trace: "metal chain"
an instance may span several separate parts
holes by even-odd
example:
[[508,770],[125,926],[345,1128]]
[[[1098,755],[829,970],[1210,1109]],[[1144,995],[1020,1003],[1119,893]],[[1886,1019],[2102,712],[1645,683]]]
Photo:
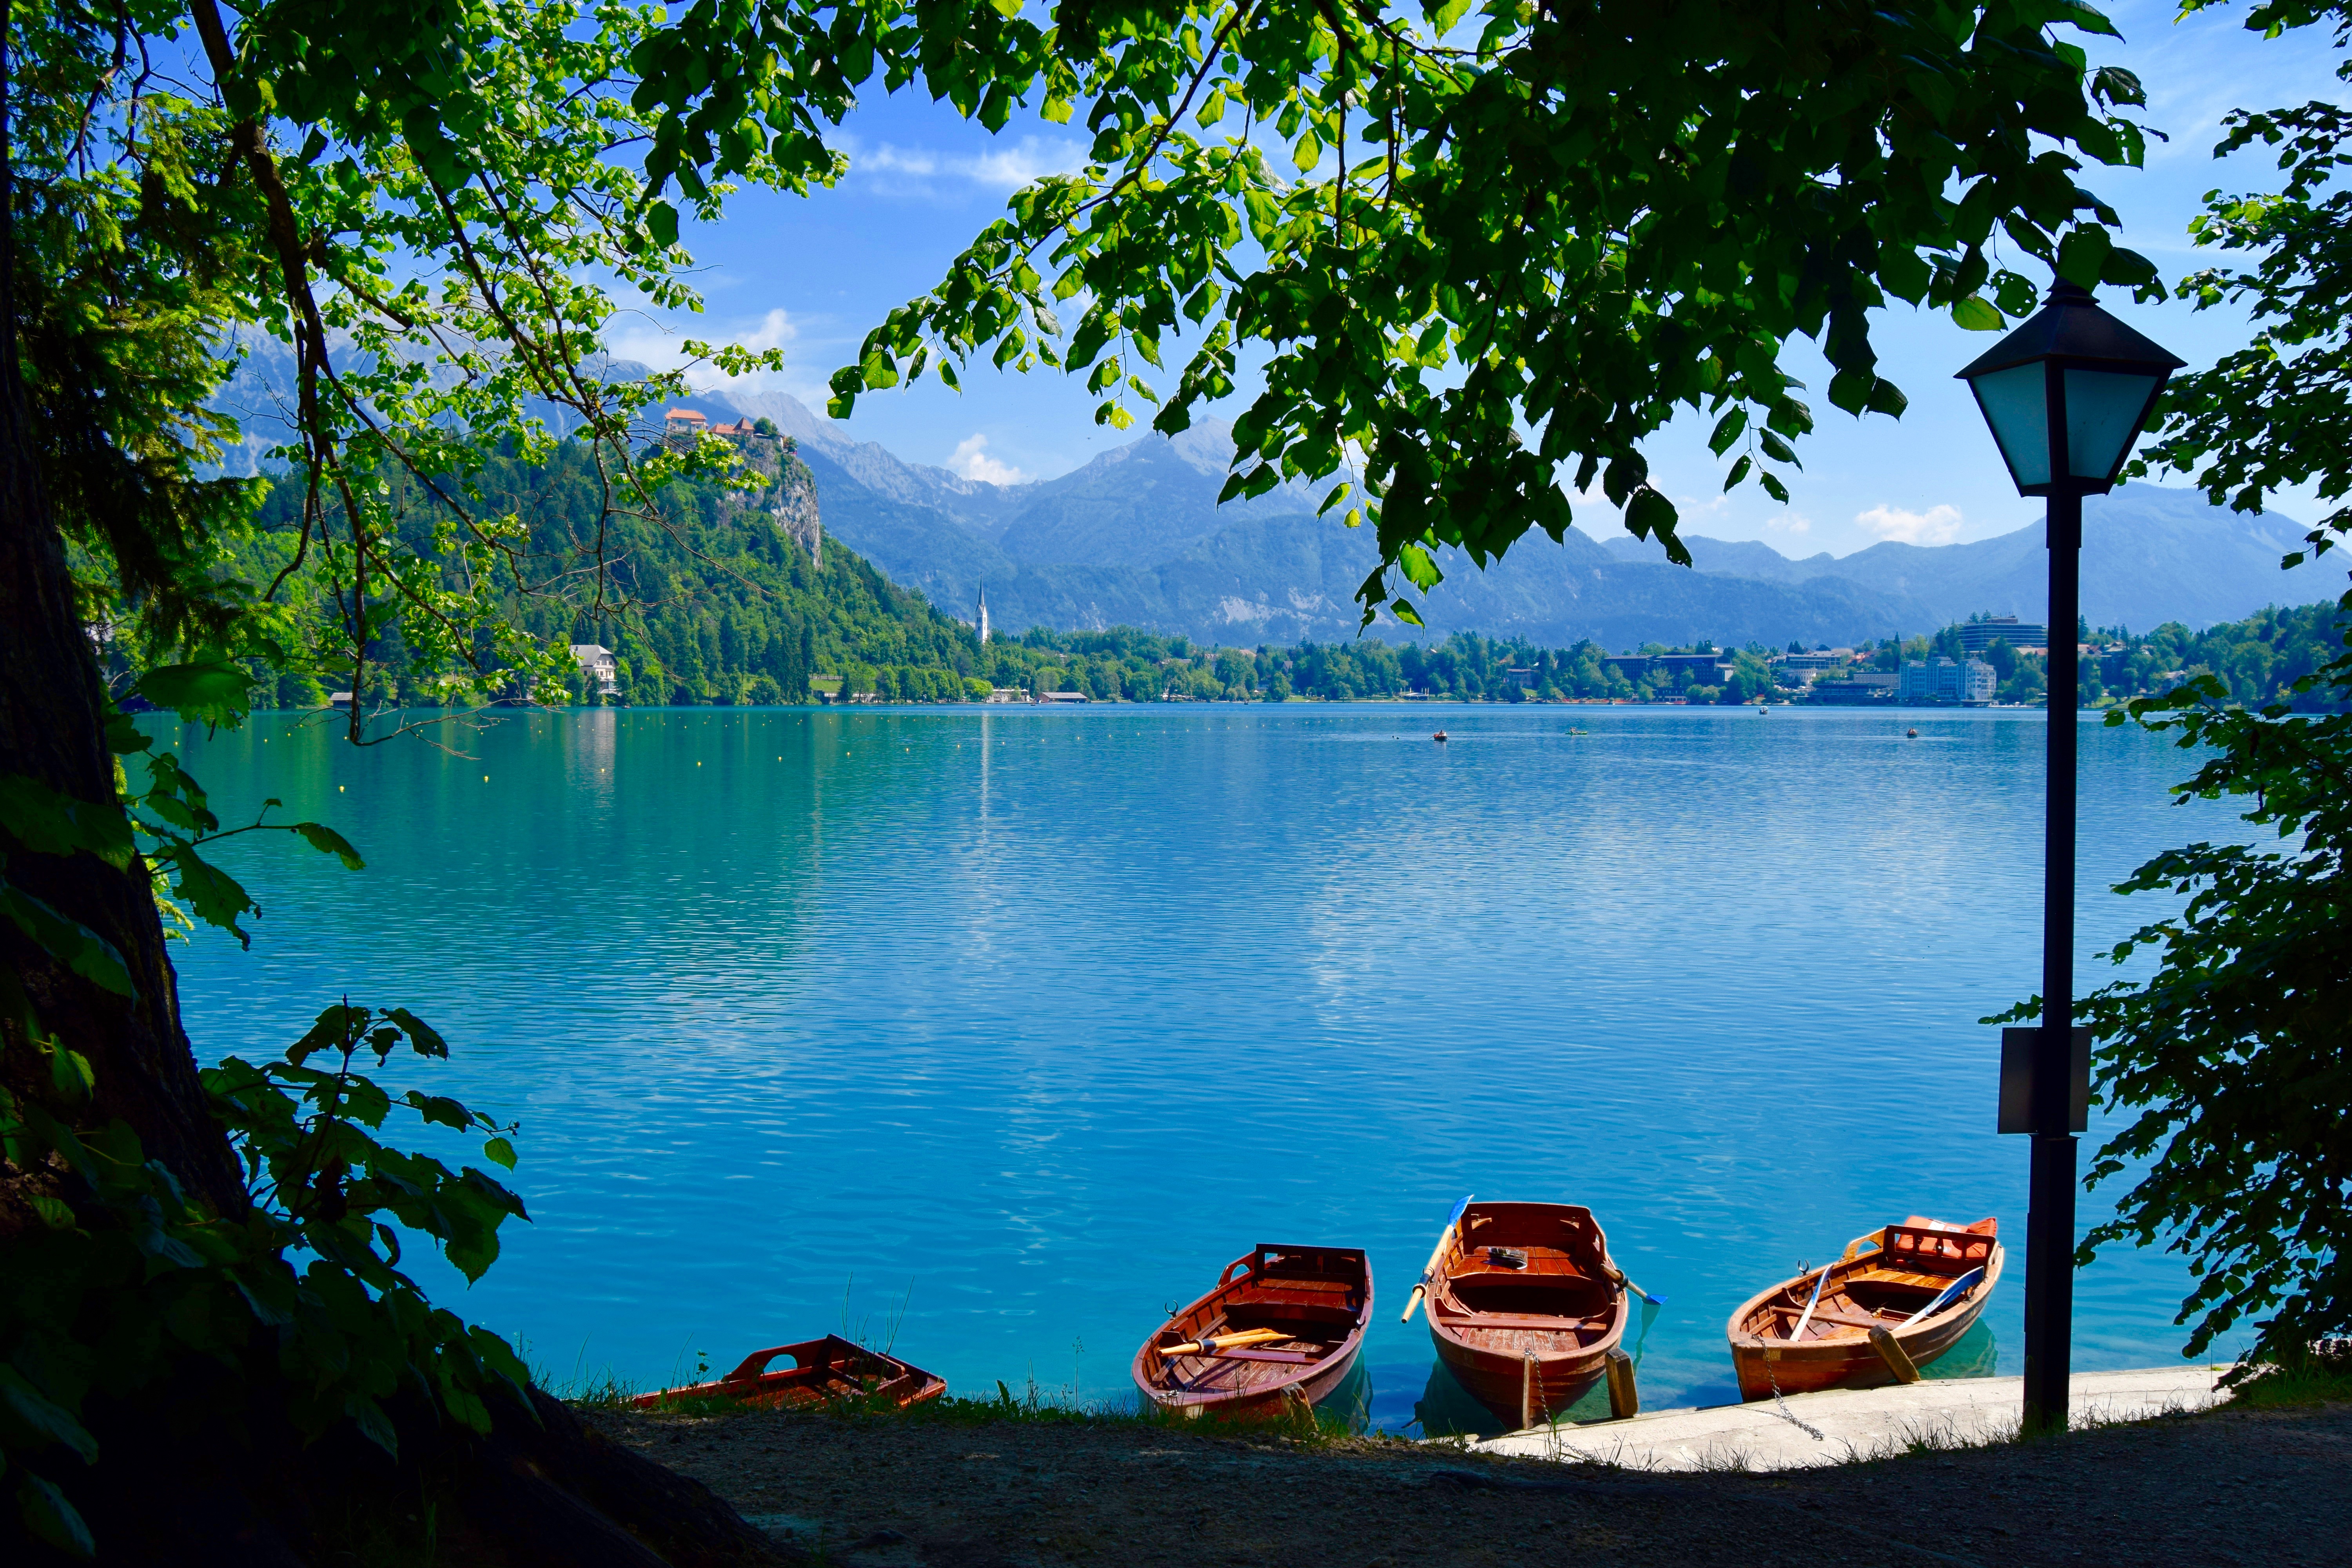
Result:
[[1777,1357],[1768,1348],[1764,1352],[1764,1359],[1774,1400],[1780,1415],[1810,1435],[1817,1441],[1825,1441],[1825,1435],[1819,1429],[1803,1421],[1789,1409],[1778,1386],[1776,1370]]

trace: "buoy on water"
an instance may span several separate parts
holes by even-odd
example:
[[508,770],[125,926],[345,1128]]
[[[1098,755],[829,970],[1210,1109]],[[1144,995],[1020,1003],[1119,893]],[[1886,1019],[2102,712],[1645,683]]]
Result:
[[1916,727],[1906,729],[1906,738],[1914,739],[1918,738],[1919,732]]
[[1441,730],[1434,732],[1432,738],[1435,742],[1442,743],[1447,742],[1448,738],[1446,731]]

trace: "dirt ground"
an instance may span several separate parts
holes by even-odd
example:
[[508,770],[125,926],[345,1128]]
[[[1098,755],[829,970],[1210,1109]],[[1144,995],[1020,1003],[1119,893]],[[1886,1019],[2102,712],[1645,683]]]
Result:
[[1063,1564],[1261,1564],[1292,1568],[1502,1568],[1506,1565],[1850,1564],[2352,1564],[2352,1405],[2280,1411],[2221,1411],[2071,1435],[2056,1441],[1899,1457],[1831,1469],[1762,1475],[1672,1475],[1467,1456],[1443,1447],[1374,1438],[1305,1447],[1280,1439],[1204,1436],[1132,1424],[983,1423],[759,1413],[701,1417],[609,1410],[582,1413],[609,1436],[709,1486],[794,1556],[866,1568],[1057,1568]]

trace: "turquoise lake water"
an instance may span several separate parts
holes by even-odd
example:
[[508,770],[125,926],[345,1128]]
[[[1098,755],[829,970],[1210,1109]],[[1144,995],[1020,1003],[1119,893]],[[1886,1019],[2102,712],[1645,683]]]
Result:
[[[1007,1384],[1123,1399],[1137,1343],[1257,1241],[1368,1247],[1380,1305],[1366,1352],[1370,1416],[1386,1427],[1453,1409],[1422,1324],[1395,1319],[1448,1208],[1464,1194],[1589,1205],[1628,1271],[1669,1304],[1643,1315],[1639,1380],[1648,1407],[1736,1398],[1722,1332],[1743,1297],[1891,1218],[1999,1216],[2012,1267],[1983,1324],[1937,1372],[2018,1370],[2027,1148],[1993,1133],[1998,1031],[1976,1021],[2039,987],[2042,717],[2037,714],[1296,704],[1280,707],[607,710],[550,713],[361,751],[281,715],[210,738],[162,726],[226,818],[270,795],[344,829],[371,862],[356,875],[272,835],[222,847],[265,907],[249,952],[209,931],[181,951],[184,1010],[200,1058],[278,1051],[334,998],[413,1008],[451,1037],[455,1061],[392,1074],[520,1122],[519,1186],[534,1216],[472,1290],[428,1260],[446,1303],[520,1342],[557,1385],[606,1375],[653,1387],[761,1346],[849,1328],[978,1394]],[[2089,957],[2162,909],[2105,889],[2159,847],[2246,831],[2224,807],[2168,795],[2192,761],[2158,738],[2084,721],[2081,879],[2084,988],[2109,973]],[[2179,1356],[2177,1258],[2109,1252],[2077,1278],[2077,1369],[2164,1364]]]

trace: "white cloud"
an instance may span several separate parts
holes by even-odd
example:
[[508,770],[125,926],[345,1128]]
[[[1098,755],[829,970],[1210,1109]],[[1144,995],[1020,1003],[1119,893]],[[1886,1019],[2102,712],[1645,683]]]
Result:
[[779,308],[768,311],[756,328],[737,336],[734,342],[746,348],[757,351],[783,347],[799,335],[786,310]]
[[1085,145],[1073,140],[1026,136],[1014,145],[995,147],[976,155],[949,153],[924,148],[908,148],[885,142],[867,148],[854,136],[835,139],[851,158],[853,173],[898,177],[887,183],[918,190],[928,189],[928,182],[943,177],[1007,193],[1050,174],[1069,172],[1084,163]]
[[1882,540],[1929,545],[1949,542],[1957,537],[1962,523],[1962,513],[1950,504],[1937,504],[1923,513],[1881,504],[1857,514],[1855,523]]
[[970,480],[1003,486],[1024,482],[1031,477],[1022,469],[985,455],[988,437],[976,432],[955,447],[946,465],[950,470]]
[[1768,518],[1764,525],[1768,531],[1780,531],[1799,535],[1810,532],[1812,525],[1810,519],[1801,513],[1790,512],[1780,516]]
[[[650,314],[616,318],[606,332],[607,348],[615,359],[637,361],[656,370],[671,370],[686,364],[688,338],[718,345],[735,344],[756,352],[789,348],[800,339],[800,329],[788,311],[779,307],[755,318],[730,323],[731,330],[718,333],[699,320],[677,330]],[[781,372],[761,369],[732,377],[709,363],[688,367],[688,381],[691,391],[782,391],[820,407],[827,393],[824,378],[794,365]]]

